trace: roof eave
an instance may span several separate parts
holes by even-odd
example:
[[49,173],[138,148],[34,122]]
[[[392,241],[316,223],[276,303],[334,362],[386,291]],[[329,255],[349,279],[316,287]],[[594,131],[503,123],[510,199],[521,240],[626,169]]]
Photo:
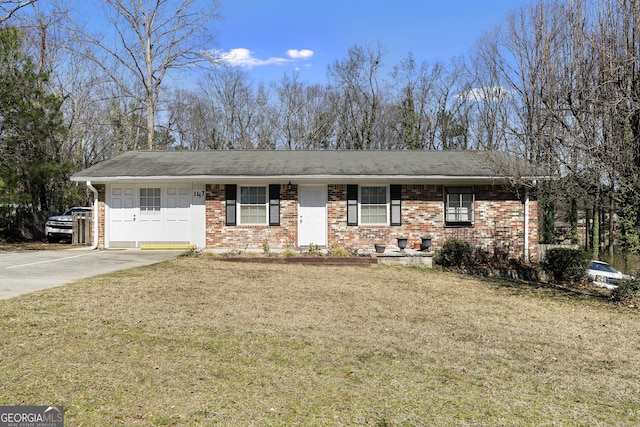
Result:
[[[482,182],[510,181],[514,177],[496,176],[477,176],[467,175],[463,176],[441,175],[402,175],[394,174],[392,175],[265,175],[261,176],[247,175],[196,175],[162,176],[85,176],[77,175],[70,177],[73,182],[84,182],[89,181],[96,183],[143,181],[147,182],[170,181],[186,181],[220,183],[229,182],[235,182],[282,181],[291,181],[295,183],[321,182],[326,183],[333,183],[386,181],[405,182],[474,182]],[[526,176],[518,179],[530,181],[551,179],[551,177],[541,176]]]

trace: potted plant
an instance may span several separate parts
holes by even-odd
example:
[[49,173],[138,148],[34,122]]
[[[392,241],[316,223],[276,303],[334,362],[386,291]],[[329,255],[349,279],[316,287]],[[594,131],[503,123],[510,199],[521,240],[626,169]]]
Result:
[[374,246],[376,253],[384,253],[386,248],[386,244],[381,242],[376,242],[378,243],[374,243]]
[[422,236],[421,239],[422,240],[421,243],[420,250],[423,251],[428,251],[432,244],[432,240],[431,236],[427,236]]
[[402,236],[397,237],[397,241],[400,252],[404,252],[407,244],[407,238],[401,235]]

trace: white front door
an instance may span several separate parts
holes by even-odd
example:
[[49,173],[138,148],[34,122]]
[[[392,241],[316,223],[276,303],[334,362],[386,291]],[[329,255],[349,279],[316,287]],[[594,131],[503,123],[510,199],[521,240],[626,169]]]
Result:
[[327,246],[327,186],[298,186],[299,207],[298,212],[298,246],[306,246],[313,244],[323,246]]
[[109,241],[117,245],[125,242],[129,242],[126,246],[136,246],[137,239],[136,230],[136,221],[139,214],[138,210],[136,190],[134,186],[123,186],[121,187],[112,187],[111,190],[109,232]]

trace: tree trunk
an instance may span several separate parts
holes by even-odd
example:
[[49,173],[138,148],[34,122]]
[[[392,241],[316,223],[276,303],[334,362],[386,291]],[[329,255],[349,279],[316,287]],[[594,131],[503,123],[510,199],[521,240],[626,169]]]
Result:
[[593,249],[592,251],[592,255],[594,259],[598,259],[599,255],[600,237],[600,215],[599,208],[597,205],[597,199],[594,204],[593,215],[592,238],[592,245]]

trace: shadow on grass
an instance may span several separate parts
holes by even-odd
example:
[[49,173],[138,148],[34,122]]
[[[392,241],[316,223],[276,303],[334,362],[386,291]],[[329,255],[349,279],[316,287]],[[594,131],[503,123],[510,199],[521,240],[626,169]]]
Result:
[[497,287],[511,291],[516,294],[521,294],[536,295],[547,298],[551,297],[568,298],[581,301],[594,301],[607,303],[611,301],[611,292],[610,290],[597,287],[586,281],[580,283],[572,284],[552,282],[546,282],[535,280],[528,280],[505,277],[491,276],[458,271],[450,269],[443,269],[442,271],[468,276]]

